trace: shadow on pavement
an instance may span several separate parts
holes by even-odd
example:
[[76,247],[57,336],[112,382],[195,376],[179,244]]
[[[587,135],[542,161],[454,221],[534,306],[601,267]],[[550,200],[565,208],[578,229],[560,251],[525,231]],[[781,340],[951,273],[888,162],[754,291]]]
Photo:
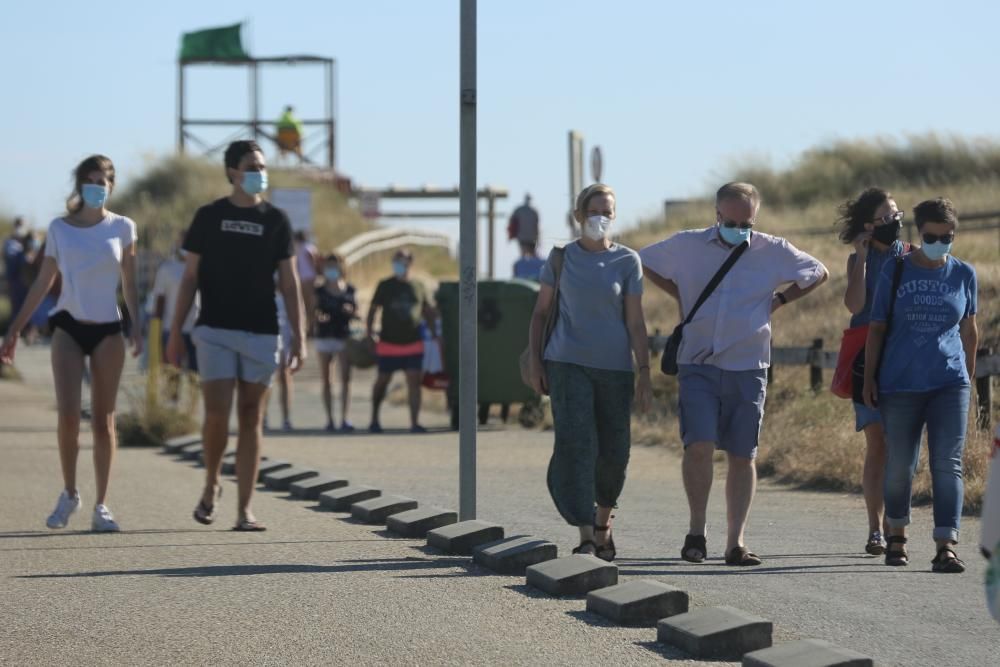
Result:
[[[11,538],[47,538],[92,535],[100,535],[89,530],[59,530],[57,531],[22,531],[0,532],[0,539]],[[216,532],[230,532],[226,529],[201,529],[194,528],[190,529],[144,529],[128,530],[115,534],[101,534],[103,539],[111,535],[144,535]]]
[[344,565],[274,564],[228,565],[211,565],[176,568],[164,568],[145,570],[115,570],[57,574],[46,574],[24,575],[16,578],[23,579],[45,579],[88,578],[122,576],[201,577],[216,577],[279,574],[330,574],[379,571],[387,572],[456,567],[456,563],[440,559],[431,560],[415,559],[381,559],[348,561]]
[[664,658],[675,660],[686,660],[696,662],[712,662],[716,659],[700,659],[689,655],[677,648],[669,645],[654,641],[644,641],[642,642],[635,642],[634,645],[644,648]]
[[[516,584],[503,587],[523,595],[530,598],[548,598],[550,599],[554,597],[545,592],[526,584]],[[569,600],[585,600],[586,595],[568,595],[564,596],[560,596],[556,599]]]
[[[372,539],[326,540],[321,539],[313,540],[286,540],[268,541],[218,542],[205,543],[201,542],[166,544],[128,544],[56,547],[30,547],[0,548],[0,552],[37,551],[89,550],[100,549],[144,549],[167,548],[218,547],[288,545],[295,544],[332,544],[362,542],[376,542],[381,540]],[[207,534],[212,533],[231,533],[228,529],[212,531],[199,531]]]
[[566,615],[595,627],[607,628],[608,627],[619,627],[618,625],[596,614],[580,610],[566,611]]

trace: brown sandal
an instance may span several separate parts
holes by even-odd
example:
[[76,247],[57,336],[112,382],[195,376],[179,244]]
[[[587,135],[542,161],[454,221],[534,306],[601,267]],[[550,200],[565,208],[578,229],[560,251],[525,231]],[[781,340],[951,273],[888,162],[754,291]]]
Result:
[[[608,532],[608,536],[606,542],[602,545],[597,546],[595,553],[597,557],[608,562],[613,562],[617,553],[612,533]],[[594,525],[595,532],[604,532],[612,530],[610,525],[600,526]]]
[[762,564],[761,558],[754,553],[750,551],[744,546],[737,546],[730,550],[726,555],[725,561],[727,565],[740,566],[758,566]]
[[948,573],[961,573],[965,571],[965,564],[957,555],[951,545],[947,545],[939,548],[935,557],[931,562],[933,572]]
[[[907,538],[903,536],[887,536],[887,545],[885,553],[885,565],[890,566],[907,566],[909,563],[909,557],[905,545],[907,542]],[[897,550],[892,549],[893,544],[899,544],[903,546]]]

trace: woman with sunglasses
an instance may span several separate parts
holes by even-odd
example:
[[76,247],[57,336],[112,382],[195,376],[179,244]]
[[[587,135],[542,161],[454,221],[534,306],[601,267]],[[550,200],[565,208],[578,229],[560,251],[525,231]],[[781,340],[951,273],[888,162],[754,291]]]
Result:
[[[838,223],[840,240],[855,247],[847,262],[847,285],[843,302],[851,314],[850,329],[859,329],[857,336],[864,337],[870,320],[872,300],[876,282],[885,264],[909,250],[908,246],[899,241],[903,215],[890,193],[883,189],[873,187],[865,190],[855,199],[848,201],[841,206]],[[883,519],[883,494],[885,459],[885,437],[880,412],[855,400],[853,404],[856,418],[856,430],[865,432],[866,449],[862,479],[862,486],[868,517],[868,538],[864,549],[871,555],[883,555],[885,547],[884,533],[888,532]]]
[[870,408],[879,407],[885,427],[887,450],[884,497],[889,534],[885,558],[887,566],[908,565],[906,527],[910,522],[911,486],[918,461],[922,431],[926,426],[933,498],[935,556],[931,563],[933,572],[960,573],[966,568],[955,552],[964,497],[962,460],[978,336],[975,314],[977,309],[977,282],[974,267],[950,255],[959,218],[950,200],[940,198],[923,202],[914,209],[915,221],[921,236],[921,247],[883,267],[875,290],[865,355],[864,402]]

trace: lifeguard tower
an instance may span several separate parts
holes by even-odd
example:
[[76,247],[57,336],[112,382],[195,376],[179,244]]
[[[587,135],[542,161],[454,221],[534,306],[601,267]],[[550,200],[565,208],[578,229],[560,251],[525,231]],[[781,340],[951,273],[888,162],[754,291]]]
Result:
[[[280,153],[294,152],[304,164],[334,170],[336,166],[336,122],[335,117],[336,61],[331,58],[309,55],[295,55],[264,57],[253,57],[244,50],[241,34],[243,23],[182,34],[178,65],[177,143],[179,152],[185,152],[190,144],[196,145],[206,156],[222,151],[231,141],[242,138],[251,138],[259,142],[266,140],[277,148]],[[295,120],[300,125],[295,137],[287,124],[282,119],[264,120],[259,117],[260,102],[259,98],[261,69],[268,66],[298,66],[303,65],[319,66],[322,70],[325,112],[322,118]],[[185,71],[191,67],[242,67],[247,69],[250,106],[250,119],[194,119],[186,116],[186,104]],[[199,137],[194,130],[208,127],[233,128],[233,133],[222,142],[214,144]],[[306,135],[305,128],[319,128],[318,132]]]

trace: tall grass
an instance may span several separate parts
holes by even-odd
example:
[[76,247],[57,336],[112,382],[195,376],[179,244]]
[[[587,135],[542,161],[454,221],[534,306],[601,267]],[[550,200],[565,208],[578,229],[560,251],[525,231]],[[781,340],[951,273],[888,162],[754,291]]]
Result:
[[[757,221],[761,231],[787,237],[793,244],[824,262],[832,274],[829,282],[804,300],[777,312],[772,325],[775,346],[808,346],[814,338],[823,339],[825,349],[836,350],[850,315],[842,303],[846,284],[846,261],[851,249],[837,240],[835,225],[838,204],[864,187],[877,185],[891,190],[903,211],[924,199],[940,195],[951,197],[961,213],[1000,210],[1000,146],[989,142],[973,145],[957,140],[941,141],[932,136],[916,140],[909,146],[878,141],[843,144],[806,153],[795,168],[779,173],[747,167],[733,170],[734,178],[745,178],[761,187],[765,200]],[[760,471],[781,480],[816,488],[859,491],[865,438],[854,431],[853,406],[824,390],[817,395],[809,389],[807,368],[778,368],[769,392],[760,452]],[[997,231],[963,230],[960,223],[954,255],[975,265],[979,281],[979,324],[981,346],[1000,351],[1000,263]],[[658,398],[656,415],[635,420],[635,441],[640,444],[663,444],[680,448],[676,419],[676,379],[656,374],[653,387]],[[672,211],[669,219],[647,220],[619,240],[638,249],[680,230],[714,225],[714,205],[708,199]],[[979,507],[988,465],[989,438],[971,429],[965,452],[966,509],[973,512]],[[669,332],[679,319],[674,301],[649,284],[643,303],[649,328]],[[929,479],[924,463],[914,489],[917,499],[928,498]],[[828,230],[826,235],[804,235],[802,230]],[[994,411],[1000,410],[1000,398],[994,400]],[[927,168],[920,172],[921,160],[926,160]],[[877,147],[885,145],[881,160]],[[819,185],[829,181],[828,190]]]

